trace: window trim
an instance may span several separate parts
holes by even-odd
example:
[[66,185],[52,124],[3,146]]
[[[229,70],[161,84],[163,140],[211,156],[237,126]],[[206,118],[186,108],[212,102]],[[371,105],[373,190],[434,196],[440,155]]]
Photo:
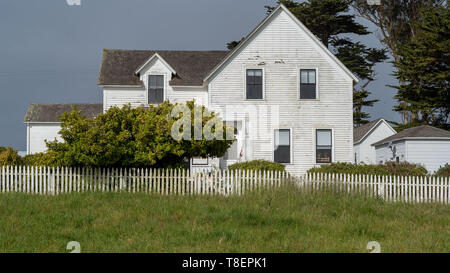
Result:
[[[334,128],[314,128],[313,133],[313,138],[314,142],[313,149],[313,164],[318,165],[324,165],[331,164],[335,162],[335,142],[334,138],[335,134]],[[318,163],[317,160],[317,131],[319,130],[327,130],[331,131],[331,159],[330,163]]]
[[[244,68],[244,101],[252,101],[250,102],[257,101],[265,101],[265,69],[262,67],[249,66]],[[261,70],[262,72],[262,99],[248,99],[247,96],[247,71],[250,70]]]
[[294,165],[293,154],[293,146],[294,148],[293,141],[293,130],[292,128],[280,127],[282,128],[277,128],[273,130],[271,145],[272,143],[272,162],[275,162],[275,139],[276,131],[281,130],[289,130],[290,149],[290,150],[289,157],[290,155],[289,161],[291,162],[287,163],[281,163],[279,164],[290,165]]
[[[320,100],[319,93],[319,68],[317,67],[310,67],[304,66],[306,67],[298,67],[297,72],[297,97],[299,101],[316,101]],[[315,70],[316,72],[316,98],[314,99],[302,99],[301,96],[300,91],[301,93],[301,70]]]
[[148,73],[150,74],[146,74],[147,81],[146,96],[146,102],[147,106],[152,105],[158,105],[156,104],[150,104],[149,101],[149,94],[150,84],[149,80],[150,76],[163,76],[163,102],[167,100],[166,95],[166,88],[167,90],[166,81],[166,74],[162,73]]
[[[205,158],[199,157],[194,157],[192,158],[191,159],[191,165],[194,166],[209,166],[210,164],[209,157]],[[206,164],[198,164],[194,163],[194,159],[204,159],[202,160],[206,159]]]

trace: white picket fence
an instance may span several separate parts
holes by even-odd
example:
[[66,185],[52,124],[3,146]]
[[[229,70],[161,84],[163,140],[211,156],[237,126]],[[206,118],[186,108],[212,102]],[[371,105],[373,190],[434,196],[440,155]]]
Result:
[[387,201],[394,202],[418,203],[431,202],[435,202],[445,204],[449,204],[449,177],[420,176],[416,177],[410,176],[388,176],[366,175],[332,174],[308,174],[296,180],[301,187],[313,190],[325,188],[352,193],[357,193],[373,197],[382,198]]
[[272,171],[250,171],[246,170],[234,171],[192,172],[182,169],[110,168],[42,167],[18,166],[1,166],[0,171],[0,193],[19,192],[34,194],[46,194],[55,195],[74,192],[99,191],[104,192],[138,192],[168,195],[241,195],[254,190],[275,188],[290,183],[306,190],[330,189],[352,193],[358,193],[381,198],[387,201],[416,203],[421,202],[437,202],[449,205],[449,177],[411,177],[331,174],[310,174],[299,177],[294,177],[284,172]]
[[289,175],[283,172],[227,171],[201,172],[193,172],[183,169],[111,168],[46,167],[2,166],[0,172],[0,192],[20,192],[36,194],[50,194],[55,195],[65,193],[90,191],[115,192],[119,191],[153,193],[169,195],[187,195],[200,194],[219,195],[241,194],[258,189],[274,187],[278,187],[286,181]]

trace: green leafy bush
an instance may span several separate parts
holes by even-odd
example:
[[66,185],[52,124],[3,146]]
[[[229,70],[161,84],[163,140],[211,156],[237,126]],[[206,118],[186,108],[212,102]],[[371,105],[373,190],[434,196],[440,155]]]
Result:
[[13,149],[10,147],[9,147],[5,149],[1,149],[4,151],[0,152],[0,166],[4,166],[11,165],[9,166],[17,165],[21,165],[22,163],[22,159],[18,153],[18,151]]
[[437,176],[450,177],[450,165],[448,164],[447,164],[443,167],[442,167],[436,171],[435,176]]
[[322,165],[321,167],[309,169],[307,173],[331,173],[354,174],[383,175],[413,176],[424,176],[428,174],[427,170],[423,166],[406,162],[386,162],[385,164],[373,165],[359,165],[348,163],[335,163],[327,165]]
[[45,153],[39,153],[27,155],[22,158],[22,163],[23,165],[32,166],[63,166],[63,164],[59,164],[59,163],[55,155],[51,152],[47,152]]
[[[95,118],[86,118],[76,108],[70,113],[64,113],[60,118],[62,127],[60,132],[63,142],[47,142],[48,153],[53,153],[56,162],[66,166],[119,167],[144,167],[167,168],[183,166],[185,159],[197,156],[206,157],[222,157],[233,143],[233,139],[226,139],[226,135],[233,135],[230,127],[226,127],[220,118],[216,113],[208,111],[204,106],[196,105],[191,101],[183,105],[166,102],[147,108],[133,108],[128,104],[121,108],[112,107]],[[194,137],[195,128],[207,128],[208,125],[215,137],[208,140],[203,129],[203,135],[199,138]],[[184,111],[178,111],[181,107]],[[204,113],[199,115],[193,113]],[[174,135],[181,138],[176,139]],[[182,127],[185,123],[186,128]]]
[[255,160],[251,161],[247,161],[233,164],[229,166],[228,167],[229,170],[252,170],[271,171],[280,171],[284,172],[285,170],[285,165],[278,163],[262,160]]

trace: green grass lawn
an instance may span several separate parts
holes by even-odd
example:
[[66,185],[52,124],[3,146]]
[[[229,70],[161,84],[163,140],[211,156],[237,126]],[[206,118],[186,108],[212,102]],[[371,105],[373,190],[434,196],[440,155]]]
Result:
[[33,196],[21,194],[0,194],[0,252],[68,252],[65,247],[69,241],[80,241],[82,252],[368,252],[365,247],[369,241],[379,241],[382,252],[450,252],[450,207],[441,205],[415,205],[387,203],[375,199],[329,192],[303,193],[291,188],[276,191],[231,197],[183,197],[120,193],[91,193],[50,196]]

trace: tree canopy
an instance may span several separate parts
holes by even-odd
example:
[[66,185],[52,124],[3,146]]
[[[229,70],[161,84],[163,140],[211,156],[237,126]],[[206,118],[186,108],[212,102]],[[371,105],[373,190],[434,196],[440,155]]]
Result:
[[[409,0],[381,1],[381,5],[369,5],[367,0],[354,0],[353,7],[359,15],[372,23],[378,27],[380,35],[380,41],[385,44],[392,56],[395,64],[399,62],[401,57],[399,51],[399,45],[407,43],[417,35],[417,23],[424,19],[422,10],[425,8],[444,6],[445,0]],[[406,124],[416,119],[415,114],[407,111],[409,102],[406,97],[397,97],[401,106],[396,109],[404,109],[401,111],[402,117],[402,122]]]
[[449,86],[450,74],[450,12],[448,7],[441,6],[423,10],[423,20],[416,25],[416,35],[410,41],[398,46],[397,51],[400,59],[396,62],[397,70],[395,74],[400,83],[398,86],[394,86],[398,91],[396,98],[401,101],[408,101],[408,104],[402,104],[395,107],[396,111],[408,111],[414,113],[415,119],[411,122],[420,124],[424,123],[448,129],[450,129],[450,90]]

